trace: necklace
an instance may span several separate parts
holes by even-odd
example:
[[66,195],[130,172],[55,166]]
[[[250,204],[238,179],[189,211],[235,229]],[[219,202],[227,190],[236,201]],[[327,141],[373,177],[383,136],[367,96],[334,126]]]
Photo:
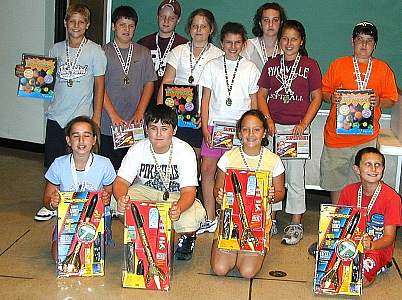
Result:
[[[269,58],[266,49],[265,42],[262,36],[260,39],[259,37],[260,46],[263,57],[263,63],[265,64],[268,60]],[[278,54],[279,52],[278,41],[275,42],[275,43],[273,52],[271,58],[275,58]]]
[[[367,207],[367,214],[369,214],[371,210],[374,205],[377,198],[381,190],[381,183],[378,183],[378,184],[373,194]],[[363,189],[361,184],[358,191],[357,207],[360,208],[362,207],[362,199]]]
[[65,43],[66,59],[66,63],[68,68],[69,78],[67,81],[67,85],[68,87],[72,87],[73,85],[73,81],[72,79],[73,75],[73,71],[75,68],[77,64],[77,62],[82,52],[83,47],[87,40],[84,36],[82,40],[83,41],[81,41],[77,51],[74,58],[73,62],[71,62],[69,50],[69,43],[67,39]]
[[230,96],[233,86],[236,74],[238,69],[239,63],[241,59],[241,56],[238,57],[234,71],[232,79],[230,85],[229,84],[227,66],[226,61],[226,57],[225,55],[223,56],[224,68],[225,76],[227,89],[228,93],[228,97],[226,101],[226,105],[229,106],[233,105],[232,104],[232,100],[230,97]]
[[[248,164],[243,150],[243,146],[240,146],[239,148],[241,157],[243,161],[243,163],[248,170],[252,170]],[[254,171],[258,171],[260,167],[262,162],[263,154],[264,147],[262,146],[261,145],[259,156],[258,162],[256,168],[254,168]]]
[[354,72],[356,79],[356,80],[358,87],[359,90],[363,90],[367,88],[367,85],[371,74],[372,66],[372,60],[371,56],[368,60],[368,64],[364,80],[361,79],[361,74],[356,57],[354,55],[353,58],[353,62]]
[[163,194],[163,200],[166,201],[169,199],[169,192],[170,180],[172,172],[172,164],[173,148],[173,144],[170,145],[169,152],[169,159],[168,164],[166,169],[167,173],[163,172],[156,158],[156,155],[152,146],[152,144],[150,144],[150,149],[155,165],[157,171],[160,177],[162,182],[165,189],[165,191]]
[[113,46],[116,53],[120,62],[124,75],[123,82],[126,86],[127,85],[129,84],[129,80],[128,75],[130,67],[133,54],[133,43],[130,43],[129,49],[126,62],[124,61],[120,50],[115,41],[114,39],[113,44]]
[[173,31],[173,34],[172,34],[165,50],[162,57],[160,46],[159,48],[159,33],[156,34],[155,41],[157,49],[158,62],[158,66],[157,71],[159,77],[163,77],[165,70],[166,64],[165,60],[167,55],[170,51],[175,38],[175,34]]
[[91,152],[91,160],[89,157],[86,163],[85,168],[83,172],[83,175],[81,184],[78,184],[77,170],[76,169],[74,158],[72,154],[70,156],[70,164],[71,172],[75,190],[80,192],[82,191],[86,191],[86,180],[87,174],[94,159],[94,156]]
[[297,76],[296,72],[301,56],[298,52],[297,55],[293,64],[289,75],[286,74],[286,71],[284,55],[281,56],[280,65],[280,76],[282,81],[282,83],[281,87],[275,92],[278,96],[279,91],[283,90],[285,91],[285,95],[283,97],[283,103],[285,104],[289,103],[290,95],[291,97],[294,93],[291,88],[292,83]]
[[200,54],[196,60],[194,66],[193,65],[193,59],[192,61],[194,47],[192,42],[190,42],[190,75],[188,79],[189,84],[192,84],[194,81],[193,72],[197,65],[200,60],[205,52],[208,48],[209,47],[209,43],[207,43],[204,45],[202,50]]

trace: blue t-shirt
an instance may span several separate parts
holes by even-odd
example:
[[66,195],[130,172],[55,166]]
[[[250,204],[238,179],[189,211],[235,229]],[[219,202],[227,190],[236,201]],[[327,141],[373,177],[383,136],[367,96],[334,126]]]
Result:
[[71,160],[73,159],[72,154],[69,154],[56,158],[45,174],[45,179],[51,183],[59,186],[60,191],[79,191],[80,187],[84,186],[86,191],[97,191],[101,190],[103,186],[107,186],[112,184],[116,176],[114,168],[109,159],[99,155],[93,154],[88,158],[92,161],[86,175],[84,171],[76,171],[77,177],[77,187],[74,181],[71,169]]

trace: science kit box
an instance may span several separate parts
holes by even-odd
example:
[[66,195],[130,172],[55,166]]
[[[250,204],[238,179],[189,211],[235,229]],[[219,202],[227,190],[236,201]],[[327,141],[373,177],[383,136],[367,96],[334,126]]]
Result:
[[173,234],[172,223],[168,213],[171,206],[170,202],[151,202],[131,201],[131,202],[125,213],[123,260],[122,283],[123,287],[147,289],[168,291],[170,287],[172,261]]
[[103,276],[105,269],[105,263],[104,259],[105,255],[104,224],[104,206],[102,201],[101,192],[60,192],[61,200],[58,207],[57,236],[58,250],[57,271],[58,277],[83,276]]
[[365,231],[366,223],[366,208],[361,208],[323,204],[320,209],[319,232],[319,240],[317,249],[315,273],[313,290],[317,294],[331,294],[354,295],[358,296],[362,294],[363,262],[364,253],[363,250],[362,237]]
[[267,223],[266,214],[268,207],[268,191],[272,181],[270,172],[266,171],[256,171],[232,169],[228,169],[225,176],[224,195],[223,201],[221,209],[220,224],[218,235],[218,248],[222,249],[252,252],[256,252],[262,254],[264,253],[267,241],[266,237]]

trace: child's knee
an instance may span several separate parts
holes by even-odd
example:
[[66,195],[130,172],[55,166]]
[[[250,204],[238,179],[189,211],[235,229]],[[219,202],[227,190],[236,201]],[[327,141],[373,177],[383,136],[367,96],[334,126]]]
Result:
[[245,278],[250,279],[255,277],[259,270],[256,270],[248,266],[243,266],[239,267],[239,270],[241,277]]
[[211,261],[211,266],[212,270],[216,275],[221,276],[226,276],[229,271],[234,267],[218,262]]

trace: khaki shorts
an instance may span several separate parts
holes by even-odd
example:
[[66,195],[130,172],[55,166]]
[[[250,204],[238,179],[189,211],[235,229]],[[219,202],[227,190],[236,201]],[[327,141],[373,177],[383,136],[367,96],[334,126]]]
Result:
[[[206,213],[204,208],[199,200],[196,198],[192,206],[182,213],[179,220],[173,222],[173,226],[176,232],[181,233],[189,232],[193,232],[197,230],[206,217]],[[159,191],[147,186],[139,184],[134,184],[128,189],[128,194],[131,199],[145,201],[151,201],[164,202],[163,197],[163,192]],[[167,201],[171,202],[176,201],[181,197],[179,192],[174,193],[170,193],[170,197]]]
[[348,184],[359,181],[359,177],[353,172],[352,167],[354,164],[355,156],[358,151],[366,147],[376,147],[376,140],[352,147],[342,148],[334,148],[324,145],[323,148],[320,161],[320,185],[324,190],[331,191],[340,191]]

